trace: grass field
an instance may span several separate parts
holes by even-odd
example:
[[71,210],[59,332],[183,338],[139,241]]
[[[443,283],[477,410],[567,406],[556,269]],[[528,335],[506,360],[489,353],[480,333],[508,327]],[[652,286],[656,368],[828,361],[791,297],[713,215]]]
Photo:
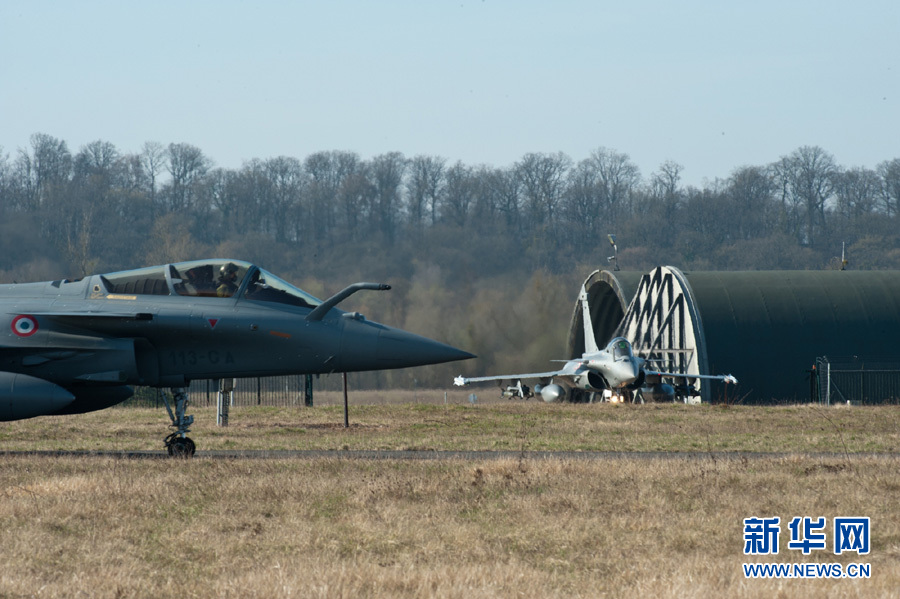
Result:
[[[232,410],[230,427],[217,428],[213,408],[195,407],[198,456],[192,461],[5,455],[0,466],[0,597],[789,597],[889,597],[900,589],[900,459],[890,455],[898,445],[898,407],[774,407],[550,405],[532,401],[469,404],[463,396],[451,395],[444,406],[441,393],[414,403],[390,404],[391,399],[351,395],[350,428],[344,430],[342,408],[326,397],[314,408],[243,408]],[[164,412],[144,409],[114,409],[85,415],[0,423],[0,450],[160,450],[165,430]],[[520,457],[490,460],[213,459],[202,455],[208,449],[340,449],[515,450]],[[796,516],[870,516],[873,548],[868,556],[787,550],[787,521]],[[870,563],[872,578],[856,580],[745,580],[740,564],[746,562]],[[782,518],[781,553],[767,557],[743,556],[743,519],[754,516]],[[529,458],[529,450],[671,452],[669,456],[595,460]]]

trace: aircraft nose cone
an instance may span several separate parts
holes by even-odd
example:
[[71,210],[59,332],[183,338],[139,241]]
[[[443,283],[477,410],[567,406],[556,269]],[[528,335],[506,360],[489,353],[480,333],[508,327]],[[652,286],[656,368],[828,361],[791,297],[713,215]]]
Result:
[[400,368],[442,363],[473,358],[472,354],[443,343],[398,329],[387,328],[379,332],[376,348],[377,361],[382,364],[381,368]]
[[334,367],[345,372],[403,368],[455,361],[476,357],[469,353],[440,342],[396,328],[365,320],[347,318],[344,324],[339,361]]
[[632,360],[631,364],[631,368],[632,376],[635,380],[639,378],[641,373],[641,368],[639,364]]
[[616,362],[610,370],[608,378],[613,387],[619,387],[623,385],[632,384],[640,375],[640,368],[634,361],[623,361]]

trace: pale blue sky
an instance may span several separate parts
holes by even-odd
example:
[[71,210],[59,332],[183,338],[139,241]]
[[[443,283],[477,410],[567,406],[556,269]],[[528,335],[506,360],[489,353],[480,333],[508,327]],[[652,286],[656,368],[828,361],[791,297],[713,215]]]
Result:
[[646,178],[666,159],[681,163],[686,184],[727,177],[736,166],[770,163],[804,145],[821,145],[842,165],[871,167],[900,155],[900,2],[880,1],[633,2],[513,1],[303,2],[274,1],[34,2],[0,0],[0,146],[12,157],[38,131],[65,140],[73,152],[95,139],[113,142],[121,152],[138,152],[145,141],[195,144],[220,167],[237,168],[247,159],[287,155],[302,158],[318,150],[353,150],[368,158],[384,152],[437,155],[471,165],[509,166],[528,152],[564,152],[577,162],[602,145],[630,155]]

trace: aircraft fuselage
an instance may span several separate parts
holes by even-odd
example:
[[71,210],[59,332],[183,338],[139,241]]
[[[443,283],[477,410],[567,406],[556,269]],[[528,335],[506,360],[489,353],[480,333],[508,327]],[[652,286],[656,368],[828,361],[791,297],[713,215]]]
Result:
[[[238,262],[243,281],[220,298],[212,285],[204,291],[203,281],[191,271],[213,272],[212,265],[234,265],[234,261],[201,261],[106,275],[96,275],[77,281],[0,285],[0,420],[63,411],[85,411],[109,406],[132,395],[129,386],[183,387],[191,380],[361,371],[409,367],[462,359],[472,355],[444,344],[337,309],[330,302],[323,303],[254,266]],[[363,284],[366,289],[389,287]]]

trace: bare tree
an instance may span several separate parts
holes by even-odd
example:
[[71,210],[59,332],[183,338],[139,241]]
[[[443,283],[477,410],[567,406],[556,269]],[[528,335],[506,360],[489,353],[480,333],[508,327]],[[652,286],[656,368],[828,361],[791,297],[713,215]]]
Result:
[[591,159],[585,159],[569,172],[565,198],[566,227],[572,232],[571,238],[576,246],[582,251],[596,244],[594,239],[601,225],[601,192],[598,180],[596,165]]
[[599,148],[592,153],[590,159],[594,166],[596,174],[596,183],[599,193],[600,208],[603,212],[602,216],[607,220],[608,224],[614,231],[617,227],[620,216],[629,211],[629,200],[634,189],[640,182],[640,172],[638,167],[631,162],[628,155],[605,148]]
[[884,211],[889,217],[900,213],[900,157],[895,159],[878,164],[877,171],[882,180],[881,193],[881,201]]
[[254,232],[265,233],[271,233],[273,197],[273,182],[270,177],[265,163],[257,158],[246,162],[236,174],[229,179],[229,191],[234,196],[237,209],[236,221],[230,225],[237,233],[242,234]]
[[213,217],[208,224],[205,231],[210,234],[206,240],[211,242],[217,239],[224,238],[237,232],[240,219],[240,199],[236,191],[237,186],[235,182],[239,177],[239,173],[227,169],[215,168],[208,172],[204,179],[202,191],[205,197],[204,201],[210,205]]
[[673,161],[666,161],[660,165],[659,170],[651,176],[651,189],[654,195],[668,205],[673,206],[677,204],[681,191],[679,186],[683,169],[683,166]]
[[13,170],[9,162],[9,155],[4,153],[2,145],[0,147],[0,215],[3,215],[14,208],[15,200],[15,186],[13,176]]
[[729,178],[726,185],[727,193],[734,210],[729,219],[736,223],[737,230],[736,237],[743,239],[750,239],[759,237],[764,235],[767,225],[766,218],[773,200],[774,183],[770,173],[765,167],[753,166],[737,168]]
[[166,151],[161,143],[150,141],[143,144],[140,156],[141,163],[146,176],[148,194],[152,209],[151,219],[155,221],[156,215],[158,180],[159,176],[165,167],[166,155]]
[[168,161],[167,168],[171,176],[171,181],[167,190],[168,208],[172,211],[179,211],[194,207],[194,202],[197,196],[198,187],[202,179],[212,167],[212,161],[206,157],[199,148],[186,143],[172,144],[168,146],[166,154]]
[[681,254],[685,263],[693,268],[707,268],[716,249],[734,241],[737,229],[733,212],[733,204],[729,202],[725,192],[714,188],[706,188],[701,190],[691,187],[685,191],[681,208],[678,212],[676,221],[670,223],[667,229],[676,240],[676,247]]
[[514,167],[505,169],[490,169],[484,172],[485,184],[497,198],[497,210],[503,217],[505,228],[514,234],[519,232],[521,225],[522,184]]
[[426,211],[430,216],[430,224],[434,225],[437,221],[437,213],[438,199],[443,187],[446,159],[438,157],[420,155],[413,158],[409,164],[409,179],[407,183],[408,200],[407,205],[410,223],[415,227],[419,227],[424,223]]
[[290,157],[282,156],[265,161],[265,169],[271,184],[272,192],[272,204],[271,209],[275,232],[275,239],[278,243],[287,241],[287,227],[290,216],[299,203],[302,190],[305,182],[303,167],[299,160]]
[[783,203],[793,209],[797,215],[803,214],[803,227],[797,231],[799,242],[807,244],[814,244],[819,236],[825,232],[826,225],[825,208],[834,191],[834,179],[837,169],[832,156],[821,148],[816,146],[804,146],[776,163],[775,173],[783,198]]
[[78,187],[90,195],[95,202],[105,203],[114,186],[121,186],[122,182],[120,176],[122,169],[119,152],[113,144],[109,142],[98,140],[85,145],[74,158],[74,179]]
[[470,212],[471,216],[470,222],[480,231],[490,231],[495,230],[502,225],[501,221],[501,210],[502,198],[493,182],[495,170],[485,164],[471,170],[471,176],[474,198]]
[[[361,207],[355,202],[358,198],[355,194],[345,195],[341,192],[348,180],[357,177],[362,167],[359,155],[353,152],[333,151],[331,152],[319,152],[308,156],[304,162],[304,167],[308,180],[301,198],[301,204],[299,208],[300,219],[296,221],[297,236],[301,237],[305,234],[299,231],[305,226],[309,237],[317,244],[330,243],[340,220],[347,231],[355,230]],[[348,204],[346,200],[350,197],[355,199]],[[354,212],[349,214],[348,209]]]
[[461,227],[466,225],[470,207],[474,199],[475,186],[470,168],[459,161],[446,171],[446,185],[442,213],[446,219],[456,225]]
[[845,170],[836,170],[833,177],[834,193],[836,200],[836,211],[843,220],[847,221],[864,214],[869,214],[876,209],[882,189],[882,181],[874,170],[862,168],[853,168]]
[[407,161],[400,152],[391,152],[374,157],[370,162],[370,172],[375,193],[374,215],[376,224],[388,242],[392,242],[394,237],[394,230],[398,214],[397,210],[400,205],[400,192]]
[[107,176],[114,170],[121,155],[120,154],[113,143],[106,141],[98,140],[84,145],[75,158],[75,164],[76,174],[87,175],[96,175]]
[[368,164],[358,161],[354,166],[354,170],[348,172],[341,182],[337,197],[341,211],[343,228],[348,239],[356,239],[363,222],[369,219],[371,206],[374,204],[375,190],[368,175]]
[[531,153],[526,155],[516,165],[516,173],[521,182],[527,217],[532,227],[540,228],[544,225],[553,226],[557,216],[557,209],[562,199],[565,188],[565,175],[571,167],[571,161],[564,153],[550,154]]
[[32,153],[23,150],[19,151],[18,169],[20,178],[25,186],[26,208],[34,210],[43,205],[55,193],[61,193],[60,188],[68,182],[71,176],[72,168],[72,157],[65,142],[45,134],[38,133],[31,136]]
[[95,234],[94,219],[95,208],[93,204],[88,204],[85,211],[76,219],[67,220],[66,243],[65,248],[68,259],[75,265],[81,276],[92,274],[99,261],[97,257],[100,253],[93,243]]

